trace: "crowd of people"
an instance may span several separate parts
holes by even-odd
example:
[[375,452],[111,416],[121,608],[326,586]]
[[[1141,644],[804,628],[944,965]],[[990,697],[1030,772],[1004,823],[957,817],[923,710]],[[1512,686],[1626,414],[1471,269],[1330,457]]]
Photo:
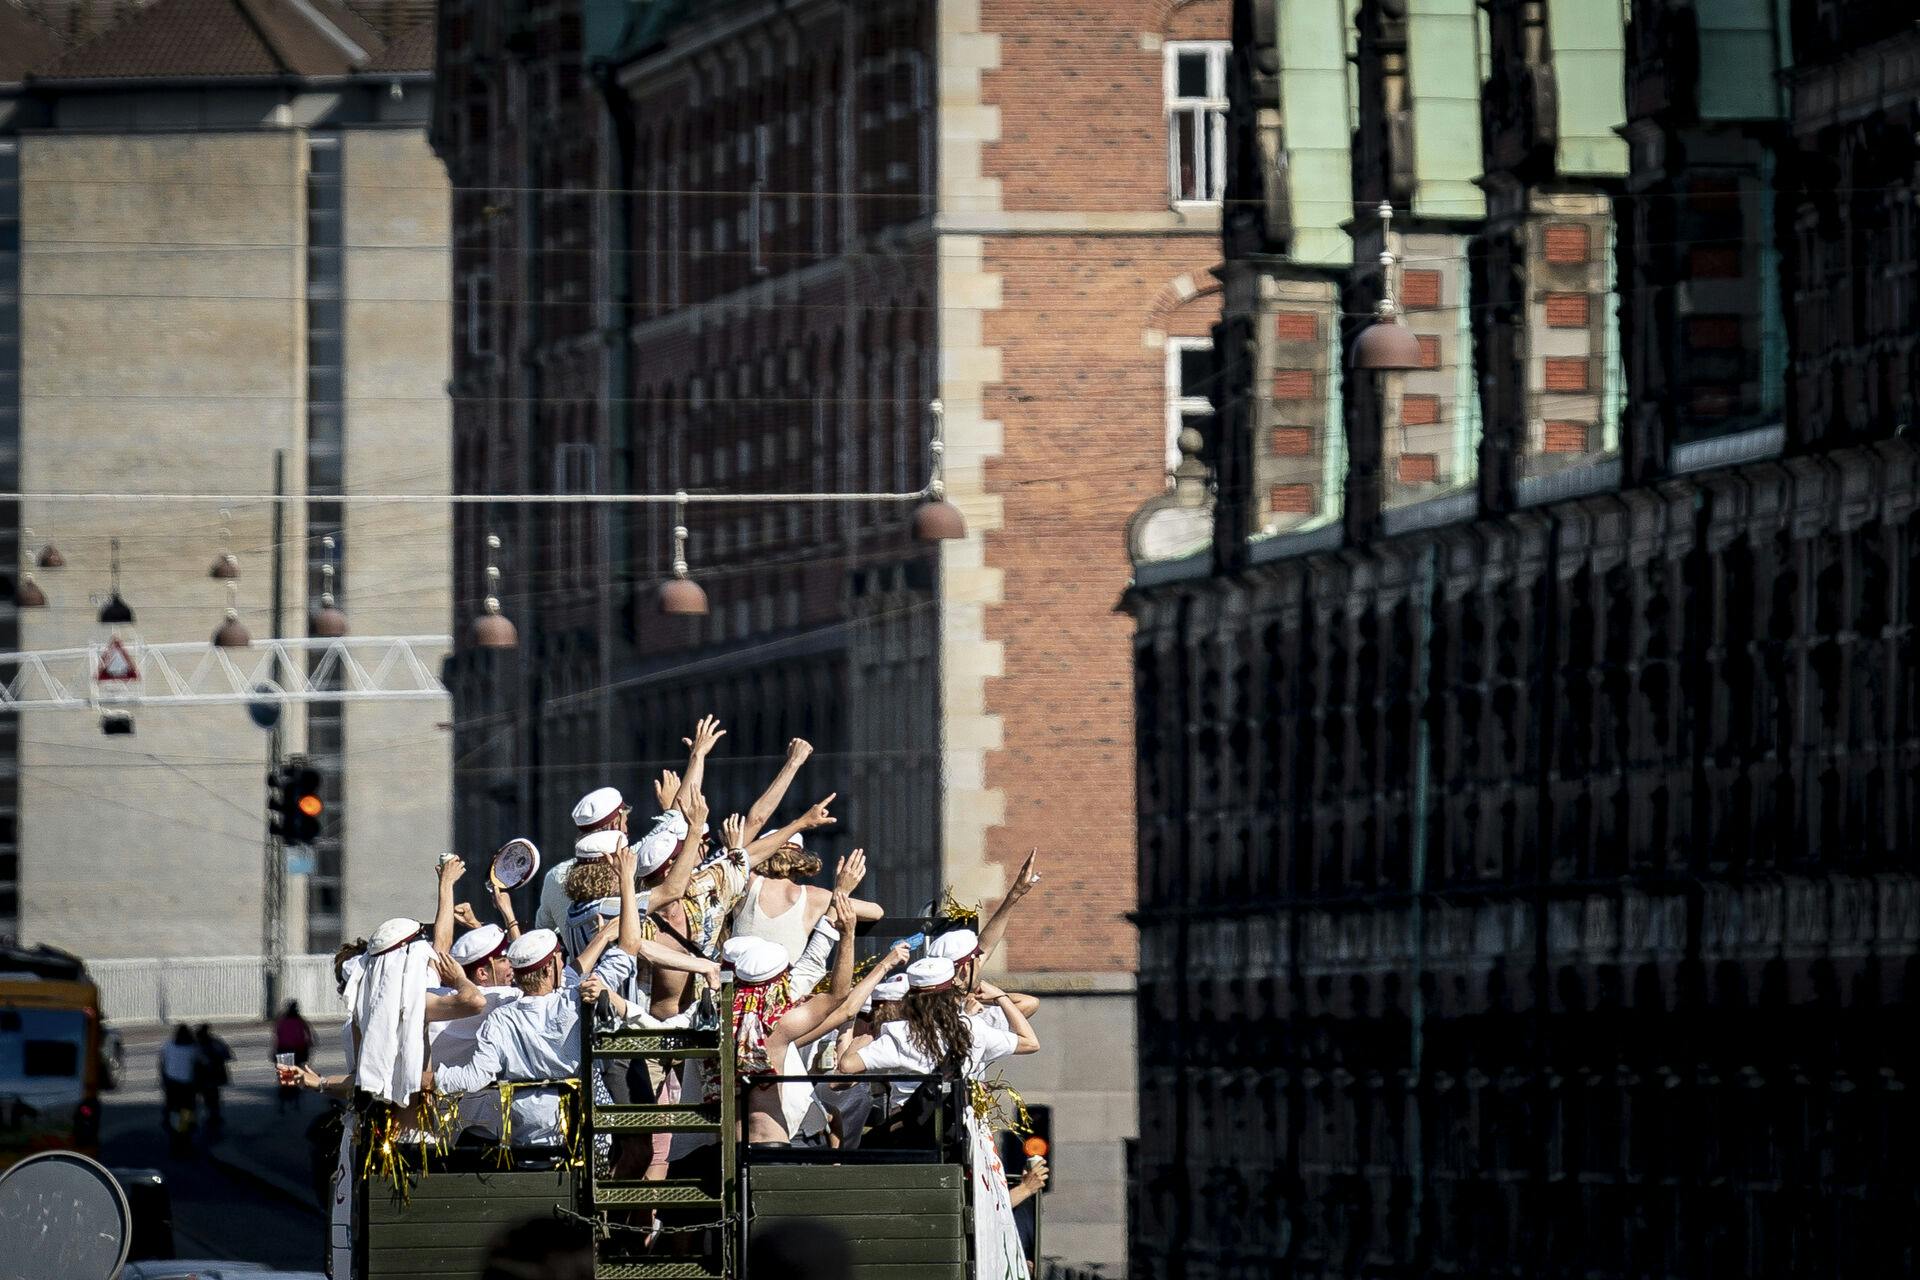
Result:
[[[1041,880],[1031,856],[990,916],[954,909],[861,967],[856,936],[886,914],[881,904],[857,896],[868,866],[862,849],[837,860],[830,889],[812,883],[825,869],[806,838],[835,824],[832,793],[784,825],[768,828],[812,748],[795,739],[774,779],[747,812],[720,821],[715,842],[703,786],[708,758],[726,733],[711,716],[694,727],[684,771],[665,770],[652,788],[657,812],[642,828],[619,789],[600,786],[573,807],[573,855],[548,870],[529,927],[523,927],[509,889],[488,875],[496,921],[485,922],[457,895],[466,864],[450,855],[438,866],[438,904],[431,923],[395,918],[339,952],[335,969],[350,1015],[342,1031],[349,1072],[325,1078],[304,1063],[282,1068],[283,1082],[382,1107],[399,1141],[486,1142],[518,1149],[565,1148],[571,1141],[567,1095],[582,1066],[582,1014],[603,1029],[702,1029],[730,1015],[742,1092],[740,1141],[844,1149],[925,1140],[941,1097],[963,1089],[979,1276],[1025,1276],[1028,1272],[1012,1209],[1045,1184],[1044,1164],[1010,1187],[994,1141],[991,1073],[1004,1058],[1037,1052],[1036,998],[1003,991],[982,977],[1017,905]],[[601,1103],[717,1102],[723,1081],[706,1057],[677,1061],[606,1059],[585,1083]],[[603,1138],[591,1157],[612,1177],[659,1179],[699,1169],[714,1136],[664,1133]],[[347,1245],[354,1128],[349,1122],[335,1179],[335,1248]],[[731,978],[731,1010],[715,1007]]]

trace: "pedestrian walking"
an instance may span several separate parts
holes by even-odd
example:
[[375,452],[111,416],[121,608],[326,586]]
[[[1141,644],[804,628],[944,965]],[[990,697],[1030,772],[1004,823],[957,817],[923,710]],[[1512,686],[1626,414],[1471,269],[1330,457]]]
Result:
[[165,1112],[163,1122],[169,1134],[172,1154],[177,1158],[185,1156],[190,1150],[195,1118],[196,1075],[199,1053],[193,1033],[185,1024],[179,1024],[169,1042],[162,1047],[159,1063]]
[[222,1090],[230,1081],[229,1065],[234,1055],[227,1043],[213,1032],[209,1024],[202,1023],[196,1030],[195,1038],[198,1055],[195,1070],[196,1090],[205,1114],[209,1139],[217,1139],[223,1129]]
[[[297,1001],[289,1001],[274,1027],[274,1055],[292,1054],[295,1066],[303,1067],[307,1065],[313,1047],[313,1035],[311,1027],[301,1015]],[[298,1106],[300,1088],[296,1076],[293,1084],[281,1077],[278,1092],[278,1109],[283,1113],[289,1105]]]

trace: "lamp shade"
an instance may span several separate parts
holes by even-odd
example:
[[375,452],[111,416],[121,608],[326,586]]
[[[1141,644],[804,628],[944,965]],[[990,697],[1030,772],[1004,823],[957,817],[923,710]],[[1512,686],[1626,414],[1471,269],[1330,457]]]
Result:
[[237,580],[240,576],[238,561],[232,553],[228,552],[217,557],[211,568],[209,577],[219,580]]
[[42,549],[37,558],[37,566],[43,569],[56,569],[64,567],[66,563],[65,557],[55,545],[49,543]]
[[659,594],[659,604],[662,612],[670,615],[689,616],[705,616],[709,611],[707,596],[703,588],[690,579],[676,577],[663,584]]
[[348,622],[345,613],[329,602],[313,613],[309,620],[309,634],[315,637],[328,638],[345,637],[348,633]]
[[1390,318],[1382,317],[1376,319],[1360,332],[1353,346],[1353,363],[1356,368],[1377,371],[1411,371],[1423,367],[1420,347],[1417,337],[1403,325]]
[[913,517],[913,533],[916,538],[923,541],[957,540],[966,537],[966,522],[963,514],[956,505],[944,498],[934,498],[916,507]]
[[212,643],[218,648],[245,648],[251,645],[250,633],[231,611],[212,637]]
[[132,625],[135,620],[134,612],[116,590],[98,612],[98,622],[103,625]]
[[16,586],[13,599],[18,608],[42,608],[47,606],[47,599],[43,591],[31,575],[27,574],[22,576]]
[[480,615],[475,619],[472,630],[473,643],[478,647],[500,649],[517,647],[517,630],[513,623],[502,614],[491,610]]

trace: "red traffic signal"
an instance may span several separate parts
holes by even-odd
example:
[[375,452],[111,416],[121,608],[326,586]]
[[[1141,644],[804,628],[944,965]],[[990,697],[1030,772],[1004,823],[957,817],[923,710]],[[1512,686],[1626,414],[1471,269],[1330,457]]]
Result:
[[268,808],[271,833],[289,844],[310,844],[320,836],[320,818],[326,808],[321,792],[321,776],[318,770],[298,757],[273,771],[268,778]]

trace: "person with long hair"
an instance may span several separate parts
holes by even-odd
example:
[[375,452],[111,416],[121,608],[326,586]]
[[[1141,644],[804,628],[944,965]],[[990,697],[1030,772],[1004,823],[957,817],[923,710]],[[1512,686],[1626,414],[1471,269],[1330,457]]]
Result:
[[[982,981],[975,989],[983,1004],[997,1008],[1006,1020],[1006,1030],[981,1015],[966,1013],[965,992],[956,985],[955,965],[948,959],[930,956],[907,966],[908,989],[900,1019],[882,1024],[870,1041],[849,1041],[837,1061],[841,1073],[915,1074],[953,1077],[974,1084],[985,1084],[986,1072],[1002,1058],[1038,1052],[1039,1042],[1019,1005],[1001,989]],[[976,1274],[980,1280],[1025,1280],[1030,1274],[1014,1219],[1009,1185],[991,1129],[976,1107],[968,1107],[966,1117],[970,1175],[973,1185]],[[918,1088],[912,1081],[899,1081],[889,1090],[896,1106],[904,1103]]]

